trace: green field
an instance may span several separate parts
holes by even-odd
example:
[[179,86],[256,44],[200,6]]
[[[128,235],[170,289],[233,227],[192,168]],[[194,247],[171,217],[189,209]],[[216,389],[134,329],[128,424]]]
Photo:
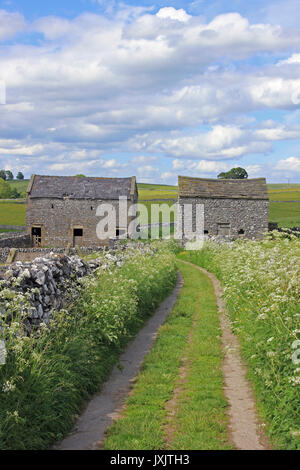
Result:
[[141,184],[138,184],[139,195],[139,199],[141,200],[162,199],[177,199],[177,186],[158,185],[139,183]]
[[12,188],[14,188],[21,193],[22,192],[26,192],[29,181],[29,180],[25,179],[24,180],[17,181],[19,180],[8,181],[8,182]]
[[294,203],[293,202],[287,203],[284,202],[280,203],[270,203],[270,216],[269,218],[270,222],[278,222],[280,227],[291,227],[300,226],[300,202]]
[[26,208],[26,204],[21,204],[14,202],[0,201],[0,225],[18,225],[20,226],[25,225]]

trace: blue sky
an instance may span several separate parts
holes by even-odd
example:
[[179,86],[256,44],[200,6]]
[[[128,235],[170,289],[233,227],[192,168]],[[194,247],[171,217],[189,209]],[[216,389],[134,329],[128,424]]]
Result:
[[28,178],[31,173],[64,175],[82,173],[93,176],[126,176],[135,174],[140,182],[176,183],[178,174],[212,177],[235,166],[244,166],[251,177],[266,176],[269,182],[300,181],[300,30],[298,19],[299,0],[254,1],[167,1],[67,0],[44,2],[30,0],[0,1],[0,167],[23,172]]

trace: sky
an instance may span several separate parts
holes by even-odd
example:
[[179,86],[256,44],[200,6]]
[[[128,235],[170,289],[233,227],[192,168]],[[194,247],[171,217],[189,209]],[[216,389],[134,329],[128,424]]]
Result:
[[136,175],[139,182],[177,184],[177,174],[215,179],[220,172],[239,166],[246,168],[250,177],[266,177],[269,182],[300,182],[300,29],[299,18],[300,0],[247,1],[243,0],[148,1],[86,0],[55,0],[41,2],[32,0],[0,0],[0,168],[23,172],[26,178],[32,174],[106,176],[118,177]]

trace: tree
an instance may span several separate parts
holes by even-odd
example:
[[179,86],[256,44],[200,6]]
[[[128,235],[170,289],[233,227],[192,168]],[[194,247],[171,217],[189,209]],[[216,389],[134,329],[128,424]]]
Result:
[[24,176],[22,172],[18,172],[17,176],[15,177],[19,180],[23,180],[24,178]]
[[14,179],[13,173],[9,170],[6,170],[6,180],[9,180],[10,181]]
[[11,188],[11,193],[10,198],[15,199],[22,197],[20,196],[22,195],[18,192],[16,188]]
[[1,179],[6,180],[7,177],[6,172],[6,171],[2,169],[1,171],[0,169],[0,178],[3,178]]
[[236,167],[238,168],[233,168],[229,171],[220,173],[218,176],[219,179],[246,179],[248,178],[248,174],[246,170],[240,167]]
[[11,189],[10,184],[6,181],[4,179],[0,178],[0,198],[4,199],[12,197],[11,196]]

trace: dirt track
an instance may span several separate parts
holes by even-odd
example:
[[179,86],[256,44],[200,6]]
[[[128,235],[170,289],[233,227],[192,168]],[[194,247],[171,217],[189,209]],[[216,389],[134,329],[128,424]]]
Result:
[[225,356],[223,364],[223,371],[225,387],[224,390],[226,398],[230,406],[229,410],[230,426],[230,440],[238,450],[266,450],[270,448],[267,438],[263,434],[261,425],[257,416],[255,400],[251,387],[246,377],[246,368],[243,364],[240,354],[240,348],[238,338],[233,333],[231,327],[231,323],[227,313],[223,299],[223,290],[220,281],[211,273],[191,263],[183,261],[206,274],[210,279],[213,285],[220,314],[220,320],[222,332],[222,343]]
[[103,386],[100,393],[91,400],[85,410],[79,418],[71,434],[55,446],[55,450],[94,450],[99,449],[100,444],[105,438],[105,432],[107,429],[118,416],[130,391],[132,383],[137,374],[145,356],[149,351],[156,337],[157,331],[164,322],[172,309],[176,301],[183,282],[180,275],[177,284],[175,288],[169,297],[165,299],[154,314],[140,331],[121,356],[120,361],[121,368],[115,367],[107,381]]

